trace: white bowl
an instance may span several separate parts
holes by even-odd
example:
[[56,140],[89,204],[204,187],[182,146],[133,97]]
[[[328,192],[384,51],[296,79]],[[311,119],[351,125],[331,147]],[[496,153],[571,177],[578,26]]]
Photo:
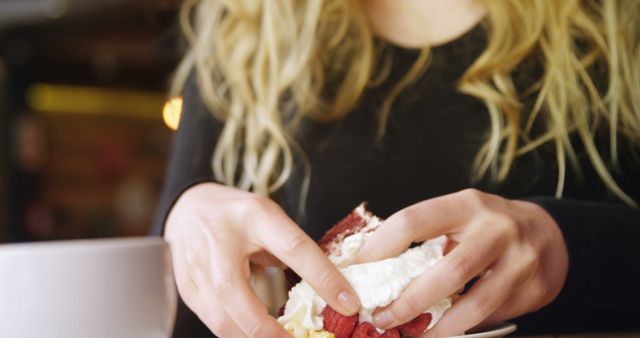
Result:
[[504,337],[508,334],[515,332],[517,328],[516,324],[505,322],[488,331],[471,334],[461,335],[463,336],[448,337],[451,338],[499,338]]
[[176,309],[177,295],[173,278],[168,244],[160,238],[132,238],[128,239],[90,240],[0,245],[0,337],[15,338],[168,338],[172,333]]

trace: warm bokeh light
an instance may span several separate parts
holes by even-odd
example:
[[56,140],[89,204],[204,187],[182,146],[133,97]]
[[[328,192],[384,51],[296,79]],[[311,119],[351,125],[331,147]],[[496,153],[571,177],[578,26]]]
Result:
[[165,123],[169,128],[173,130],[177,130],[179,125],[180,117],[182,112],[183,100],[181,97],[175,97],[170,100],[164,105],[163,114],[163,119]]
[[117,116],[133,118],[150,119],[157,119],[159,110],[163,107],[165,100],[165,94],[138,90],[113,89],[87,86],[76,86],[46,83],[36,83],[27,88],[26,99],[29,108],[35,111],[54,114],[71,114]]

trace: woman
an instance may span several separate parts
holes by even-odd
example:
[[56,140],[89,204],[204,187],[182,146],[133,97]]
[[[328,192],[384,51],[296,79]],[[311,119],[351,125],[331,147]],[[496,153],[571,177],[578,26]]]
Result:
[[480,276],[426,337],[442,337],[507,320],[516,320],[522,333],[638,328],[640,292],[633,282],[640,274],[636,238],[640,238],[640,213],[635,207],[640,195],[638,148],[640,144],[640,88],[639,3],[634,0],[568,1],[514,0],[485,1],[475,0],[325,0],[321,1],[189,0],[181,17],[191,46],[176,76],[174,93],[184,90],[185,111],[176,137],[157,228],[172,245],[175,276],[182,299],[210,330],[221,337],[279,337],[287,335],[259,301],[248,284],[250,265],[287,265],[305,279],[336,311],[352,315],[360,304],[353,290],[312,241],[364,199],[377,214],[390,217],[360,252],[358,261],[370,261],[395,255],[414,243],[446,233],[457,246],[434,268],[416,279],[393,304],[375,314],[374,323],[381,328],[397,326]]

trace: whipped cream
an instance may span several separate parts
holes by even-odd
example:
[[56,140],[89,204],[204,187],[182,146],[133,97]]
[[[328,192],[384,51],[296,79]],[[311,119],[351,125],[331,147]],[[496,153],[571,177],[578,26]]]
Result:
[[[359,322],[366,321],[372,323],[372,313],[378,308],[387,306],[397,298],[413,279],[438,262],[443,256],[443,250],[446,240],[444,236],[425,242],[419,246],[407,250],[398,256],[374,262],[354,265],[344,266],[359,250],[370,233],[366,232],[360,232],[345,238],[339,251],[339,256],[330,254],[330,258],[354,288],[357,293],[361,303],[359,314]],[[320,315],[326,304],[310,286],[306,281],[302,281],[292,288],[289,293],[289,299],[285,305],[285,313],[277,320],[283,325],[293,323],[309,330],[321,330],[323,326],[323,321]],[[447,297],[436,304],[425,312],[431,314],[432,318],[429,329],[441,318],[444,313],[452,304],[451,298]]]
[[286,327],[289,322],[308,330],[321,330],[323,327],[323,321],[320,314],[327,304],[311,287],[306,281],[301,281],[289,291],[289,298],[285,305],[285,310],[284,315],[278,318],[278,322]]
[[330,253],[329,258],[337,267],[345,267],[347,262],[352,258],[353,258],[358,251],[362,246],[364,242],[371,234],[371,232],[360,232],[344,238],[344,239],[338,253]]

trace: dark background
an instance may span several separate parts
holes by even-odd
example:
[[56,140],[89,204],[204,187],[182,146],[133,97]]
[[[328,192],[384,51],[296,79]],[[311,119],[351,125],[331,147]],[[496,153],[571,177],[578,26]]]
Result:
[[0,5],[0,243],[81,238],[95,238],[144,235],[148,233],[163,177],[164,165],[173,131],[163,122],[163,107],[168,98],[166,94],[171,74],[179,59],[179,29],[175,20],[180,0],[1,0]]

